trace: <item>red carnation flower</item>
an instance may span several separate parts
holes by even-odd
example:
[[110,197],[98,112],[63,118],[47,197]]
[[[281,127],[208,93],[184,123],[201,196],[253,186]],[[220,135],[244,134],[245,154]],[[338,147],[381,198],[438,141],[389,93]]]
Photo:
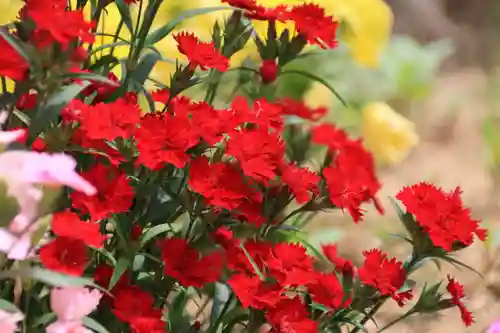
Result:
[[401,262],[397,261],[393,258],[389,260],[386,254],[381,252],[379,249],[374,249],[369,251],[364,251],[365,261],[363,267],[359,268],[358,273],[360,281],[377,289],[382,296],[391,296],[400,306],[404,305],[406,300],[412,298],[412,291],[398,292],[400,288],[402,288],[406,280],[406,273]]
[[162,317],[162,310],[154,306],[155,299],[152,295],[142,290],[136,286],[127,286],[117,292],[114,300],[112,313],[120,320],[130,325],[134,333],[150,333],[163,332],[158,328],[160,327],[164,328],[164,324],[161,319]]
[[249,130],[240,132],[234,132],[230,135],[230,139],[227,145],[226,154],[234,156],[240,164],[244,174],[263,184],[267,184],[277,176],[277,172],[283,161],[285,150],[284,144],[280,137],[275,133],[271,133],[266,130]]
[[334,310],[342,307],[343,308],[347,306],[351,303],[352,299],[349,297],[346,301],[342,286],[336,275],[333,272],[332,274],[318,273],[314,281],[308,284],[307,287],[311,295],[313,301],[317,303],[321,304],[327,307],[332,310]]
[[203,196],[208,204],[229,210],[243,212],[245,204],[256,202],[257,203],[262,203],[262,195],[254,190],[244,181],[241,170],[237,166],[233,164],[219,162],[210,164],[207,158],[203,156],[192,161],[189,171],[189,179],[188,183],[191,189]]
[[233,276],[227,281],[233,291],[241,303],[243,308],[251,307],[255,309],[265,309],[274,307],[283,297],[282,295],[284,291],[277,283],[266,283],[260,280],[259,276],[252,275],[238,274]]
[[39,251],[39,255],[42,265],[51,270],[70,275],[81,276],[84,271],[86,266],[89,261],[88,250],[86,244],[81,240],[64,237],[58,237],[42,247]]
[[73,11],[66,11],[66,3],[60,2],[49,2],[33,0],[27,0],[25,6],[20,13],[21,17],[30,17],[36,24],[35,38],[43,43],[39,46],[44,46],[51,40],[58,42],[66,49],[71,41],[78,39],[86,43],[91,43],[95,40],[92,31],[94,24],[85,20],[83,11],[79,10]]
[[132,134],[140,120],[140,110],[137,105],[129,103],[122,99],[116,101],[108,104],[100,103],[94,106],[83,107],[80,112],[79,117],[81,128],[89,140],[98,140],[103,139],[111,141],[119,137],[124,138],[129,138]]
[[310,108],[305,105],[302,101],[298,100],[294,100],[290,98],[282,98],[277,102],[282,106],[282,110],[283,114],[288,115],[296,116],[305,119],[316,121],[318,120],[327,114],[328,109],[324,107],[314,108]]
[[287,18],[295,23],[295,28],[300,35],[311,44],[316,44],[323,48],[335,48],[338,44],[336,38],[338,23],[332,16],[327,16],[324,9],[317,5],[312,3],[308,4],[295,5],[287,14]]
[[318,322],[315,321],[309,318],[309,314],[302,300],[298,296],[292,299],[284,299],[275,306],[267,311],[266,317],[271,325],[273,326],[274,332],[289,332],[312,333],[318,333]]
[[80,192],[72,192],[70,196],[73,208],[79,210],[84,214],[89,214],[91,222],[95,222],[109,217],[113,214],[121,213],[126,211],[131,207],[134,196],[134,190],[127,180],[127,176],[116,169],[102,164],[98,164],[91,169],[82,173],[82,176],[96,186],[98,191],[97,195],[92,196],[88,196]]
[[450,293],[452,297],[451,302],[459,308],[461,315],[463,321],[466,326],[472,325],[475,321],[471,312],[467,309],[462,300],[465,297],[464,286],[452,278],[453,277],[448,276],[448,281],[447,289],[449,293]]
[[336,155],[332,164],[323,170],[323,175],[326,181],[330,199],[333,204],[342,209],[347,209],[354,221],[357,222],[361,220],[363,216],[361,205],[367,202],[373,202],[380,213],[384,212],[376,196],[381,186],[375,174],[375,168],[373,158],[371,154],[365,150],[360,141],[349,141],[343,145]]
[[174,38],[178,44],[178,50],[188,58],[189,62],[189,68],[194,71],[199,66],[201,70],[205,70],[211,68],[224,72],[229,68],[229,59],[223,56],[218,49],[214,48],[214,42],[206,43],[201,42],[193,33],[182,32],[174,36]]
[[0,48],[2,51],[0,55],[0,76],[4,76],[13,80],[20,81],[24,79],[29,68],[28,62],[20,55],[17,52],[3,37],[0,37]]
[[54,215],[52,221],[52,230],[57,237],[65,237],[83,241],[86,245],[98,248],[102,247],[106,237],[100,233],[100,225],[95,223],[81,221],[77,214],[67,211],[65,212],[59,212]]
[[140,153],[136,164],[141,164],[151,169],[156,170],[163,167],[166,164],[171,164],[178,168],[183,168],[191,157],[187,154],[187,150],[195,146],[199,141],[199,137],[194,130],[190,119],[186,116],[182,115],[160,114],[148,114],[141,119],[140,126],[136,132],[135,138],[137,142],[137,147]]
[[232,102],[231,107],[232,115],[231,128],[239,128],[245,125],[251,124],[263,130],[270,130],[279,132],[283,129],[284,121],[282,114],[282,109],[281,105],[268,102],[264,99],[257,99],[251,107],[245,97],[241,96],[237,96]]
[[322,245],[322,252],[331,263],[335,265],[335,270],[340,273],[350,276],[354,276],[355,266],[351,261],[338,256],[337,247],[332,244],[327,245]]
[[472,219],[470,215],[470,209],[463,207],[460,188],[457,188],[453,191],[446,193],[442,189],[430,184],[424,183],[420,183],[402,189],[396,196],[406,207],[408,212],[413,214],[422,228],[428,235],[434,245],[442,248],[448,251],[452,251],[454,243],[458,243],[464,246],[472,245],[475,235],[481,240],[485,240],[487,235],[487,231],[479,227],[479,221]]
[[308,202],[311,198],[311,194],[318,194],[318,185],[320,180],[319,176],[307,168],[300,168],[293,164],[286,164],[281,167],[281,179],[290,189],[295,196],[297,203],[302,204]]
[[165,264],[165,275],[170,276],[176,279],[184,286],[193,286],[201,288],[207,283],[215,282],[219,278],[222,271],[223,261],[222,255],[218,252],[214,252],[210,254],[202,256],[196,249],[192,248],[186,240],[182,238],[171,238],[164,241],[162,247],[162,259]]
[[307,250],[302,246],[297,244],[281,243],[277,243],[272,246],[269,255],[265,260],[268,272],[281,286],[293,286],[306,285],[315,279],[315,276],[313,264],[313,258],[307,254]]

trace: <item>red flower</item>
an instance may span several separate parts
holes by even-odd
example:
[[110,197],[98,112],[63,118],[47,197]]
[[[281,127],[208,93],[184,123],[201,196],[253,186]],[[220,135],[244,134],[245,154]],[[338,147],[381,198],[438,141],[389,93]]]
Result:
[[262,61],[260,69],[260,75],[261,79],[264,84],[269,84],[275,81],[276,80],[279,68],[275,60],[273,59],[267,59]]
[[262,196],[251,188],[244,181],[241,171],[233,164],[219,162],[210,164],[207,158],[203,156],[192,161],[189,171],[189,177],[188,184],[192,190],[202,195],[206,200],[208,204],[228,210],[242,212],[248,202],[262,202]]
[[324,123],[316,126],[312,129],[312,142],[328,147],[330,151],[334,152],[335,151],[345,146],[346,143],[350,141],[349,137],[345,131],[333,125],[333,124]]
[[13,80],[20,81],[24,79],[29,68],[28,62],[20,55],[17,52],[3,37],[0,37],[0,48],[2,51],[0,55],[0,76],[4,76]]
[[268,130],[279,132],[283,129],[284,124],[284,120],[282,116],[282,105],[270,103],[264,99],[258,99],[253,103],[252,107],[250,107],[245,97],[241,96],[237,96],[233,101],[231,105],[231,110],[233,114],[231,124],[232,122],[232,128],[241,128],[242,126],[251,124],[259,128],[263,131]]
[[230,278],[227,282],[230,286],[240,301],[244,309],[251,307],[255,309],[265,309],[274,307],[282,298],[283,291],[277,283],[266,283],[260,280],[258,276],[250,276],[243,274],[237,274]]
[[361,221],[363,215],[361,205],[366,202],[372,201],[380,213],[384,213],[376,196],[381,186],[375,174],[375,169],[372,155],[365,150],[360,141],[351,141],[347,143],[338,151],[332,164],[323,170],[323,175],[326,180],[327,185],[331,202],[342,209],[347,209],[355,222]]
[[295,23],[295,28],[299,34],[311,44],[316,44],[323,48],[335,48],[338,44],[336,37],[338,22],[331,16],[327,16],[324,9],[317,5],[312,3],[308,4],[295,5],[287,14],[287,18]]
[[[288,115],[296,116],[305,119],[316,121],[326,115],[328,111],[328,109],[324,107],[314,108],[310,108],[305,105],[302,101],[298,100],[294,100],[290,98],[281,98],[278,102],[282,107],[283,114]],[[329,126],[325,124],[319,126]],[[318,126],[317,128],[322,128]]]
[[274,307],[267,311],[266,316],[269,322],[273,327],[273,332],[308,333],[318,333],[318,322],[315,321],[309,318],[309,314],[301,299],[298,296],[292,299],[283,299]]
[[[92,101],[93,104],[104,102],[108,98],[115,92],[118,87],[120,83],[119,79],[114,73],[110,72],[107,77],[111,82],[94,82],[85,89],[82,93],[85,96],[89,96],[95,93],[96,95]],[[112,81],[115,84],[111,84]]]
[[51,270],[70,275],[81,276],[89,260],[88,251],[85,243],[81,240],[64,237],[58,237],[42,247],[39,251],[39,255],[42,265]]
[[186,151],[195,146],[199,141],[199,136],[196,134],[188,117],[183,115],[159,114],[148,114],[141,119],[140,126],[137,130],[135,138],[137,142],[137,147],[140,154],[137,163],[154,170],[161,168],[166,164],[171,164],[178,168],[183,168],[189,160],[189,156]]
[[448,251],[452,251],[455,243],[466,246],[472,245],[475,234],[479,239],[484,241],[487,235],[487,231],[479,227],[479,221],[472,219],[470,215],[470,209],[464,207],[461,198],[461,191],[459,187],[452,191],[446,194],[442,189],[430,184],[424,183],[420,183],[402,189],[396,196],[406,207],[408,212],[413,214],[422,228],[428,235],[434,245],[442,248]]
[[230,139],[227,145],[226,154],[234,156],[240,164],[244,174],[263,184],[267,185],[272,180],[276,178],[278,169],[282,163],[285,151],[285,145],[279,136],[275,133],[271,133],[266,130],[248,130],[240,132],[234,132],[230,135]]
[[88,196],[80,192],[72,192],[70,196],[73,208],[79,210],[84,214],[89,214],[92,222],[100,221],[111,216],[111,215],[127,211],[131,207],[134,196],[134,190],[128,182],[126,175],[120,172],[115,168],[106,166],[102,164],[98,164],[91,169],[81,174],[85,179],[96,185],[98,191],[97,195],[92,196]]
[[218,143],[224,138],[224,134],[231,130],[230,123],[232,115],[228,110],[218,110],[214,108],[207,103],[203,102],[191,103],[188,108],[193,124],[193,128],[202,139],[212,146],[216,145]]
[[95,40],[91,31],[95,24],[85,21],[83,12],[79,10],[75,11],[65,11],[66,5],[63,1],[55,2],[50,2],[34,0],[26,0],[26,4],[20,14],[22,18],[29,17],[35,22],[37,30],[36,29],[37,40],[41,37],[45,40],[51,39],[59,43],[66,48],[70,42],[79,38],[82,42],[91,43]]
[[382,296],[390,296],[397,301],[400,306],[403,306],[405,301],[412,298],[411,292],[406,292],[398,293],[399,289],[403,287],[406,279],[406,273],[401,262],[397,261],[393,257],[390,261],[386,254],[381,252],[379,249],[374,249],[369,251],[364,251],[365,261],[363,267],[359,268],[358,273],[360,281],[377,289]]
[[181,32],[173,37],[178,42],[178,50],[188,58],[189,62],[189,68],[194,71],[199,66],[201,70],[205,70],[211,68],[224,72],[229,68],[229,59],[223,56],[218,49],[215,48],[213,42],[207,43],[202,42],[192,33]]
[[191,247],[185,239],[181,238],[171,238],[164,241],[162,247],[162,259],[165,264],[165,275],[170,276],[176,279],[184,286],[193,286],[201,288],[207,283],[211,283],[217,281],[221,274],[223,263],[222,255],[218,252],[214,252],[210,254],[203,256],[195,249]]
[[56,236],[70,238],[83,241],[87,245],[99,248],[103,246],[103,242],[106,240],[106,236],[102,235],[100,231],[100,224],[81,221],[78,215],[72,212],[67,211],[65,212],[59,212],[54,214],[51,226],[52,226],[52,230]]
[[451,302],[459,308],[461,315],[463,321],[466,326],[470,326],[475,321],[472,314],[466,307],[462,301],[463,298],[465,297],[464,288],[461,284],[449,276],[448,277],[448,281],[447,289],[449,293],[450,293],[452,297]]
[[322,249],[323,253],[330,262],[335,265],[335,270],[340,273],[350,276],[354,276],[355,266],[351,261],[338,256],[337,249],[336,245],[331,244],[329,245],[322,245]]
[[[263,272],[265,268],[267,260],[271,254],[271,247],[269,243],[251,240],[245,242],[244,247],[250,257],[261,272]],[[227,252],[227,265],[230,270],[251,276],[256,275],[255,269],[244,252],[240,247]]]
[[234,7],[250,10],[255,8],[257,6],[256,1],[257,0],[221,0],[222,3],[226,3],[231,6]]
[[[96,265],[94,272],[94,281],[100,286],[104,288],[109,288],[109,284],[114,271],[112,267],[105,264]],[[120,278],[118,281],[110,291],[114,294],[119,290],[128,287],[128,281],[129,275],[127,270]]]
[[132,134],[140,120],[140,110],[137,105],[131,104],[122,99],[116,101],[108,104],[100,103],[94,106],[85,107],[81,110],[79,118],[82,130],[90,140],[96,140],[103,139],[111,141],[119,137],[125,138],[129,138]]
[[315,280],[307,285],[309,291],[314,302],[321,304],[333,310],[337,309],[341,307],[345,307],[349,305],[351,301],[351,297],[345,300],[345,296],[340,282],[337,277],[334,273],[330,274],[318,273]]
[[118,319],[124,322],[129,323],[134,333],[139,333],[162,332],[157,327],[165,327],[161,319],[162,315],[162,310],[154,306],[155,299],[152,295],[135,286],[128,286],[118,291],[115,297],[112,312]]
[[294,286],[305,285],[314,280],[315,276],[312,257],[308,255],[306,249],[302,246],[297,244],[277,243],[272,246],[270,253],[265,262],[269,274],[283,286]]
[[306,168],[300,168],[293,164],[284,164],[281,169],[281,179],[290,189],[295,196],[297,203],[303,204],[309,201],[311,197],[311,193],[315,195],[318,191],[318,184],[320,180],[320,177],[310,170]]
[[240,243],[238,239],[234,237],[233,233],[228,227],[224,226],[217,228],[217,230],[212,235],[212,237],[216,243],[223,247],[226,251],[230,251],[238,247]]
[[21,96],[16,103],[16,108],[22,111],[26,110],[30,110],[34,109],[37,105],[38,100],[38,96],[37,93],[28,93],[21,95]]

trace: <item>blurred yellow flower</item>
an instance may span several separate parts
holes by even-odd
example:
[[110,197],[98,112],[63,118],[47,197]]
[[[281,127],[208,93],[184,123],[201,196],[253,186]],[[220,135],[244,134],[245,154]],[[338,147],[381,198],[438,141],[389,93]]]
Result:
[[324,5],[328,12],[332,13],[338,19],[345,24],[345,28],[343,39],[351,51],[355,61],[364,66],[369,67],[377,67],[379,64],[379,59],[382,52],[390,38],[393,22],[393,14],[389,6],[382,0],[320,0],[320,4]]
[[0,25],[4,25],[9,23],[15,20],[20,10],[23,5],[24,4],[22,0],[1,0],[0,3]]
[[395,165],[400,163],[406,158],[409,153],[411,148],[417,145],[419,141],[419,136],[417,135],[414,123],[404,117],[393,110],[389,105],[379,102],[375,102],[367,105],[362,111],[362,134],[366,148],[372,152],[375,158],[379,163],[389,165]]
[[312,108],[325,107],[330,110],[334,104],[333,95],[331,91],[324,85],[320,83],[315,81],[313,82],[308,91],[304,94],[303,99],[304,103],[309,107]]

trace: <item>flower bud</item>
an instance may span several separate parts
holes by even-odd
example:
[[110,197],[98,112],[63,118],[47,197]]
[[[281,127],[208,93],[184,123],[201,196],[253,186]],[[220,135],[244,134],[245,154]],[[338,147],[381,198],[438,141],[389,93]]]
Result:
[[277,77],[278,70],[278,66],[275,61],[274,59],[267,59],[262,62],[260,69],[260,75],[261,79],[264,84],[269,84],[275,81]]

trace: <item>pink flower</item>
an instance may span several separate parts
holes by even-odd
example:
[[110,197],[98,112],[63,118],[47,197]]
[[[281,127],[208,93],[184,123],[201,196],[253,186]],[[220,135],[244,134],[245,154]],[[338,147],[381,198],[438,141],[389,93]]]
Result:
[[500,320],[497,320],[490,326],[487,332],[488,333],[500,333]]
[[66,288],[56,288],[52,289],[50,297],[51,307],[52,311],[57,315],[57,321],[49,326],[46,331],[46,333],[85,333],[92,332],[84,327],[82,323],[82,319],[93,311],[97,306],[103,294],[97,290],[92,290],[82,287],[68,287]]
[[96,188],[83,178],[75,171],[76,161],[70,156],[63,154],[50,154],[41,152],[11,151],[6,151],[0,155],[0,178],[4,178],[8,182],[16,182],[47,185],[50,186],[60,186],[65,185],[70,187],[87,195],[92,195],[96,193]]
[[45,332],[48,333],[94,333],[94,332],[86,328],[79,322],[61,322],[57,321],[47,327]]
[[11,313],[1,310],[0,311],[0,332],[5,333],[14,333],[17,329],[17,323],[23,319],[23,315],[20,313]]
[[75,171],[76,162],[72,157],[62,154],[52,154],[29,151],[7,151],[0,154],[0,177],[7,185],[7,194],[16,199],[19,209],[17,216],[12,220],[8,228],[0,228],[0,252],[8,253],[9,259],[25,260],[31,248],[31,234],[38,228],[35,223],[38,213],[38,207],[43,195],[42,190],[35,185],[60,186],[65,185],[89,195],[96,194],[96,188]]

